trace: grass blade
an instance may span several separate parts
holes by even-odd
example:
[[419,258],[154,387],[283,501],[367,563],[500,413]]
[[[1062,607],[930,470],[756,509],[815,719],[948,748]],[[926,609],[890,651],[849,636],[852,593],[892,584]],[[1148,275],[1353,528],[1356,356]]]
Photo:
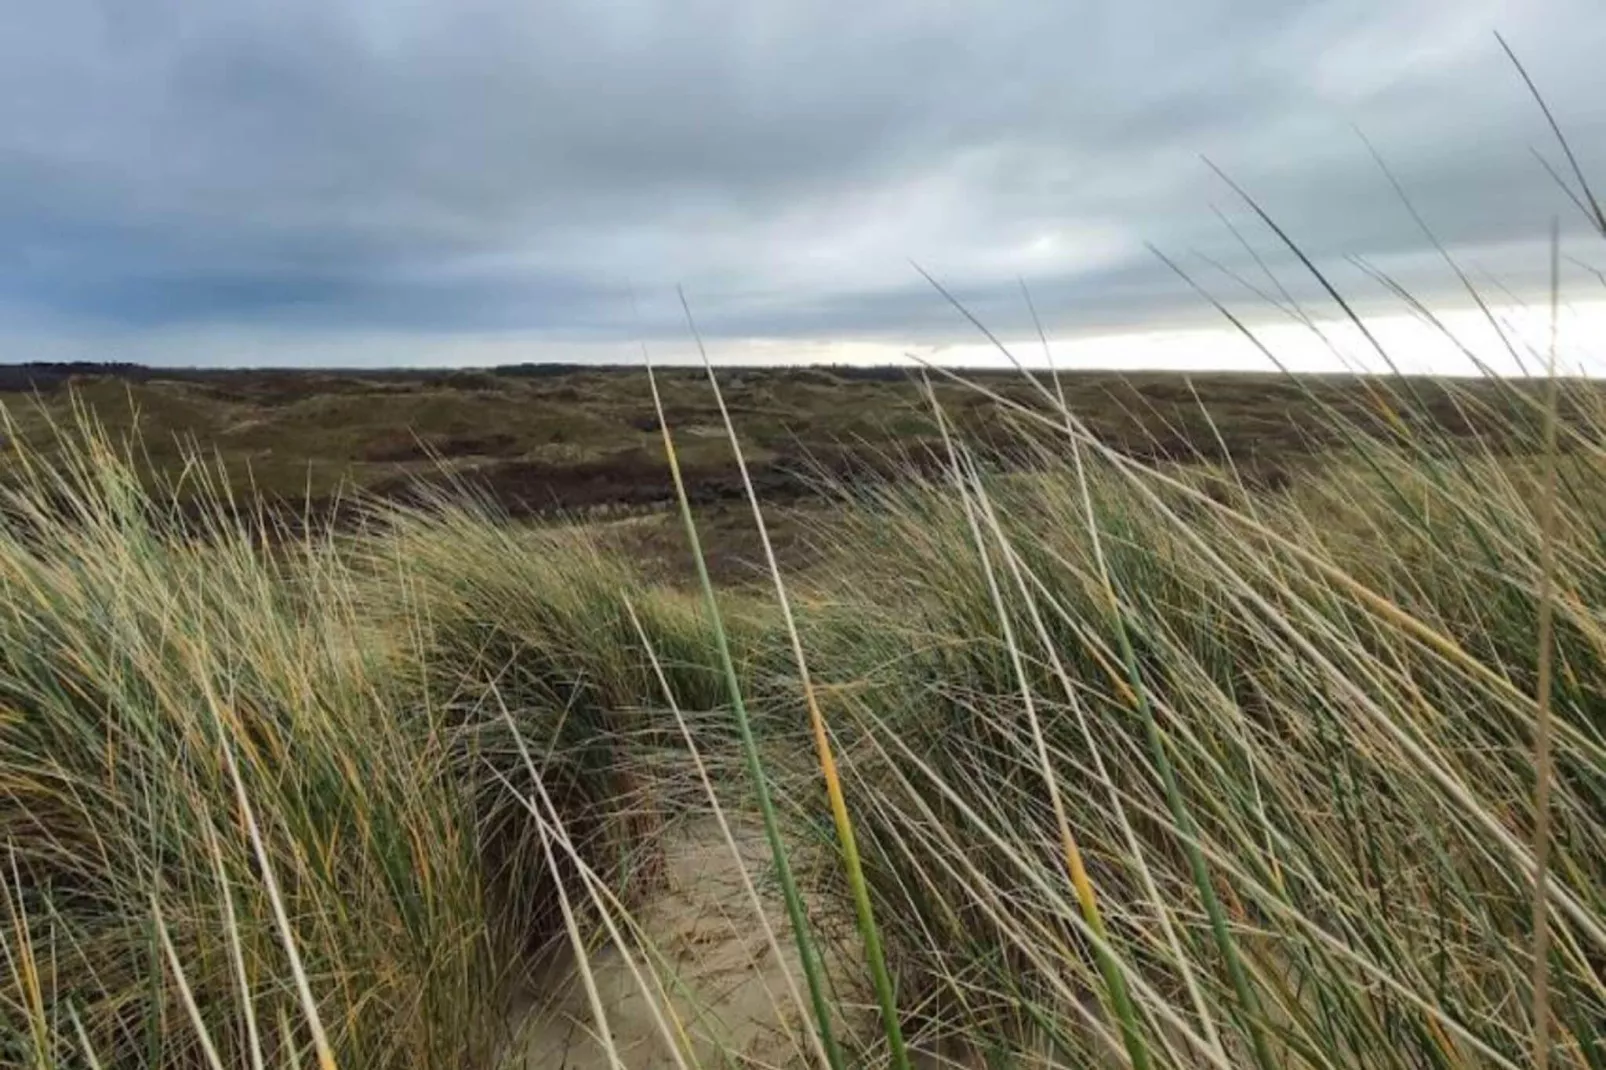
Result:
[[749,716],[695,522],[656,379],[649,360],[647,364],[649,383],[681,516],[732,707],[744,755],[799,952],[820,1038],[832,1070],[845,1070],[845,1062],[832,1028],[820,957],[792,869]]
[[813,684],[785,584],[734,425],[704,345],[683,292],[679,295],[706,371],[739,471],[763,548],[805,700],[821,772],[825,784],[869,966],[894,1070],[908,1070],[909,1063],[892,983],[887,967],[852,823],[843,794],[837,764]]
[[1551,724],[1555,550],[1557,377],[1555,364],[1559,309],[1559,222],[1553,221],[1551,236],[1551,332],[1548,367],[1542,490],[1538,506],[1540,512],[1539,603],[1535,738],[1535,792],[1533,928],[1533,971],[1532,1006],[1534,1037],[1534,1064],[1537,1070],[1547,1070],[1550,1062],[1549,955],[1549,899],[1546,889],[1550,856],[1552,763]]

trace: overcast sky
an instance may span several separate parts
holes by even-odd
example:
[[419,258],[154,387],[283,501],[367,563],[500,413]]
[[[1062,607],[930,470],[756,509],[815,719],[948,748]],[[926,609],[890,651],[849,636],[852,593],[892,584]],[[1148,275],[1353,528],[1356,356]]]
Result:
[[[1197,327],[1214,315],[1144,248],[1151,241],[1257,320],[1279,316],[1204,258],[1268,285],[1217,209],[1282,273],[1287,259],[1200,157],[1208,155],[1371,308],[1379,288],[1345,260],[1359,255],[1440,303],[1456,303],[1452,284],[1355,131],[1375,144],[1438,235],[1478,275],[1530,296],[1543,276],[1548,219],[1561,212],[1570,254],[1600,266],[1606,256],[1533,155],[1558,156],[1536,108],[1492,35],[1498,29],[1525,60],[1588,168],[1606,185],[1606,7],[1598,0],[1277,3],[1272,0],[976,0],[103,0],[0,0],[0,360],[126,357],[157,363],[450,363],[571,358],[629,360],[638,334],[673,352],[684,335],[673,290],[680,283],[725,360],[858,355],[972,342],[975,334],[909,265],[917,260],[1004,335],[1029,327],[1016,279],[1022,276],[1055,335],[1096,336]],[[1569,294],[1606,293],[1581,267],[1570,267]]]

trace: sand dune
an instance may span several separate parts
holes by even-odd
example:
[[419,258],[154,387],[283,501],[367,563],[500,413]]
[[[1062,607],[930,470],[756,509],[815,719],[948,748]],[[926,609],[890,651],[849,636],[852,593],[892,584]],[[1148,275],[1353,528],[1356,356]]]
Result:
[[[658,961],[657,974],[669,998],[653,995],[663,1021],[673,1032],[676,1018],[687,1039],[684,1066],[802,1067],[818,1064],[809,1052],[814,1044],[797,997],[807,995],[795,945],[783,906],[769,878],[769,854],[761,829],[748,823],[732,828],[739,854],[733,855],[715,820],[706,817],[674,833],[667,846],[666,888],[636,915]],[[530,1008],[519,1035],[526,1070],[610,1070],[615,1065],[599,1038],[597,1023],[583,984],[571,960],[538,1006]],[[632,1070],[678,1067],[673,1048],[621,949],[610,945],[591,956],[590,965],[619,1063]],[[853,974],[855,961],[846,957],[851,947],[830,948],[835,978]],[[848,998],[856,1021],[839,1024],[839,1029],[864,1024],[863,1000]],[[744,866],[758,891],[756,906],[741,877]],[[637,967],[651,982],[644,955],[632,948]]]

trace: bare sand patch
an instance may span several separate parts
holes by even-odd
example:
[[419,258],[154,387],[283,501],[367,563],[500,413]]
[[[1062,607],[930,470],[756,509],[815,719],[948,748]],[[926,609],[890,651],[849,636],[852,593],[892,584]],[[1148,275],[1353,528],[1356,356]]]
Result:
[[[665,888],[636,914],[667,996],[644,993],[620,948],[609,945],[590,956],[590,966],[619,1062],[630,1070],[653,1070],[680,1066],[652,1008],[655,1003],[673,1033],[677,1019],[686,1039],[683,1055],[686,1066],[799,1067],[816,1065],[808,1016],[793,995],[808,999],[795,943],[781,898],[769,879],[770,855],[761,828],[749,821],[732,826],[738,852],[733,855],[714,818],[701,818],[671,833],[666,848]],[[572,960],[559,968],[522,1021],[517,1042],[527,1070],[613,1070],[584,986]],[[858,976],[851,940],[839,940],[825,950],[833,979]],[[849,1032],[869,1022],[862,997],[841,990],[848,1017],[837,1016],[838,1032]],[[646,955],[632,947],[636,966],[652,986]],[[759,892],[757,909],[743,881],[743,868]]]

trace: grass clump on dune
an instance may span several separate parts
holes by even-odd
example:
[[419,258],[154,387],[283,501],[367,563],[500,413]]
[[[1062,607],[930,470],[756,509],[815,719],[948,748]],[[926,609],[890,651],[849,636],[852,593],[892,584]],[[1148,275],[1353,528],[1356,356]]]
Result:
[[[590,865],[622,896],[639,899],[660,872],[663,823],[701,790],[686,778],[682,732],[669,711],[639,626],[645,631],[676,705],[717,764],[730,736],[719,715],[725,706],[707,630],[695,602],[677,592],[647,588],[628,564],[600,553],[581,531],[519,528],[486,503],[436,500],[419,509],[382,509],[375,517],[377,534],[360,544],[360,569],[370,580],[372,615],[391,621],[390,632],[410,629],[412,646],[402,672],[415,678],[450,740],[451,763],[472,794],[482,864],[495,897],[497,920],[509,939],[539,952],[563,927],[548,885],[530,880],[531,866],[542,867],[542,836],[526,806],[536,786],[523,754],[533,754],[544,790],[558,802],[567,834]],[[574,860],[558,860],[566,873]]]
[[[376,1065],[416,1065],[452,1050],[483,1050],[490,1040],[472,1002],[492,988],[475,881],[473,827],[463,822],[428,723],[408,723],[425,708],[394,689],[384,661],[354,641],[352,593],[316,545],[295,563],[270,560],[224,512],[204,542],[180,536],[133,485],[126,459],[90,433],[67,454],[73,463],[10,490],[0,544],[4,792],[0,804],[6,849],[10,1028],[45,1005],[58,1036],[12,1034],[13,1057],[46,1066],[79,1064],[75,1032],[103,1064],[183,1065],[200,1057],[201,1029],[225,1062],[244,1064],[252,1050],[288,1064],[319,1041]],[[310,1015],[298,999],[290,948],[318,998]],[[288,930],[277,926],[263,867],[271,868]]]
[[[1433,450],[1427,441],[1393,442],[1346,427],[1356,452],[1276,494],[1208,493],[1080,442],[1055,467],[1031,476],[986,475],[956,455],[953,479],[883,493],[826,535],[841,542],[839,590],[869,593],[815,644],[836,653],[833,711],[879,907],[927,1038],[950,1032],[983,1051],[1033,1053],[1055,1065],[1106,1065],[1134,1052],[1106,968],[1112,956],[1141,1021],[1141,1055],[1161,1065],[1525,1065],[1532,1045],[1534,748],[1540,631],[1542,460]],[[1606,754],[1600,678],[1601,504],[1606,498],[1600,425],[1573,423],[1556,495],[1552,822],[1548,990],[1557,1065],[1597,1065],[1606,996],[1599,973],[1606,958]],[[1085,861],[1087,886],[1066,870],[1066,832]],[[1078,898],[1092,891],[1103,915],[1095,928]]]
[[[31,1066],[277,1066],[450,1067],[491,1064],[506,1041],[504,1009],[526,955],[552,933],[552,875],[541,859],[496,850],[502,833],[482,809],[495,773],[482,740],[471,760],[464,748],[464,716],[427,679],[453,604],[439,599],[434,619],[406,601],[399,580],[369,568],[382,544],[361,549],[315,534],[269,546],[262,524],[211,492],[201,515],[170,516],[135,479],[133,458],[88,424],[63,432],[51,467],[41,467],[22,442],[0,522],[0,836],[3,840],[4,983],[0,985],[0,1062]],[[588,742],[571,731],[549,767],[583,783]],[[518,706],[534,735],[559,712]],[[524,891],[516,904],[497,893],[513,885]]]

